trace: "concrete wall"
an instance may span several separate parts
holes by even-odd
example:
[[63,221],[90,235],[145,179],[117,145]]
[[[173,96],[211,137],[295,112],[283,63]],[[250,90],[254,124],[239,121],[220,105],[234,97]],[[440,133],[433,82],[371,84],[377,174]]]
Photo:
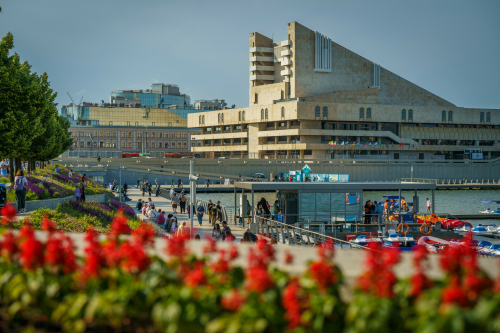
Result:
[[[314,31],[307,28],[296,22],[291,22],[288,26],[287,32],[293,31],[292,35],[295,37],[292,49],[293,69],[292,85],[293,97],[302,97],[339,91],[364,89],[373,86],[373,62],[351,51],[332,41],[332,72],[314,72],[315,48],[315,36]],[[455,105],[439,97],[385,69],[381,68],[380,79],[381,77],[379,103],[384,104],[397,104],[439,106],[453,106]]]

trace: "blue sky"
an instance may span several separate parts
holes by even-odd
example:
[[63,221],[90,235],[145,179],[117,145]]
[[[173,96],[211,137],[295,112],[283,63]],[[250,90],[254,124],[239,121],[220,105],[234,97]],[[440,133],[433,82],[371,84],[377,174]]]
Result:
[[286,23],[296,21],[313,30],[319,31],[341,45],[459,106],[483,108],[500,108],[500,19],[500,0],[467,1],[455,0],[411,0],[287,1],[171,1],[149,0],[145,1],[113,0],[0,0],[0,34],[2,38],[9,31],[14,34],[15,51],[32,65],[34,71],[48,73],[52,86],[58,93],[59,106],[70,103],[67,91],[77,100],[92,102],[107,101],[112,90],[129,89],[149,89],[152,82],[174,83],[193,99],[225,99],[227,103],[242,107],[248,105],[248,34],[255,31],[280,41],[286,39]]

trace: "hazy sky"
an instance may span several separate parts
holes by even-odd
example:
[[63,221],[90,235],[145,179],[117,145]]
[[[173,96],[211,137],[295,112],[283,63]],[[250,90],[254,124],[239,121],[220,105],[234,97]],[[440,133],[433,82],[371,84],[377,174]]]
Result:
[[59,106],[70,103],[68,91],[77,103],[83,95],[83,101],[92,102],[108,101],[111,90],[132,89],[149,89],[153,82],[173,83],[179,85],[181,92],[190,95],[192,102],[197,99],[225,99],[229,105],[248,106],[248,34],[255,31],[280,41],[286,39],[286,23],[296,21],[313,30],[319,31],[341,45],[379,64],[383,67],[459,106],[500,109],[500,0],[416,0],[274,1],[253,1],[79,0],[0,0],[0,34],[2,38],[9,31],[14,34],[15,51],[32,65],[34,71],[48,73],[52,86],[58,93]]

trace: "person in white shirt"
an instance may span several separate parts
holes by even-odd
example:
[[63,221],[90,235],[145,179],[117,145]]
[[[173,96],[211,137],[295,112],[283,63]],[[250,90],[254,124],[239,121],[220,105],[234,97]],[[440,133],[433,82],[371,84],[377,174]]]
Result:
[[68,175],[71,179],[73,177],[72,170],[70,170]]
[[428,197],[427,199],[426,197],[426,206],[427,210],[426,213],[429,214],[431,213],[431,202]]
[[152,207],[148,212],[148,216],[149,218],[153,218],[156,219],[157,213],[156,209],[155,209],[153,205]]
[[18,170],[16,174],[15,180],[14,183],[15,195],[17,203],[18,211],[19,213],[27,211],[25,209],[25,199],[27,190],[26,187],[28,182],[22,170]]

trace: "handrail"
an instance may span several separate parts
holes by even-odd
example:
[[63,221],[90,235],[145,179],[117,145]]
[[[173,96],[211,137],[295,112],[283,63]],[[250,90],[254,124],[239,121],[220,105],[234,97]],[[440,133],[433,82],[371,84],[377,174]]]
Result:
[[[333,241],[333,243],[337,243],[341,244],[341,249],[343,249],[342,244],[349,245],[350,249],[355,248],[360,248],[364,249],[371,250],[370,248],[356,244],[353,244],[349,242],[329,236],[293,226],[282,223],[266,218],[260,217],[256,217],[257,233],[259,232],[259,227],[260,225],[263,232],[265,226],[267,230],[266,234],[270,234],[269,231],[270,228],[272,238],[279,242],[285,243],[285,231],[289,241],[289,245],[292,245],[292,239],[296,245],[312,245],[316,244],[317,239],[322,240],[329,239]],[[297,239],[299,237],[301,243],[297,243]],[[311,237],[313,238],[314,242],[311,244]],[[304,236],[307,237],[307,241],[304,241]],[[277,230],[273,232],[273,226]],[[282,231],[277,231],[279,227]],[[293,235],[292,237],[290,233],[290,229]],[[274,237],[274,233],[276,233],[276,237]],[[279,237],[280,233],[282,237]],[[282,229],[287,229],[286,231]]]

